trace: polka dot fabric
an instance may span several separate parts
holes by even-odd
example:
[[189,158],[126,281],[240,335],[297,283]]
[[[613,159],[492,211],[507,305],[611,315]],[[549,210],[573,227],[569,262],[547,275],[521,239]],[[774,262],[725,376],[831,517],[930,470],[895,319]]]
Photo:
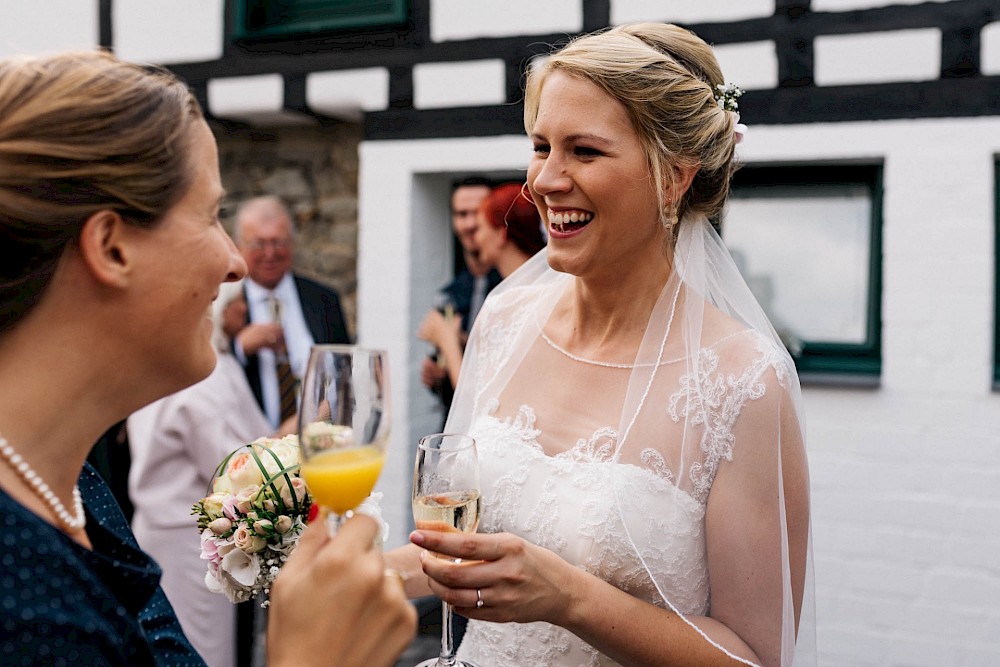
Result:
[[88,551],[0,491],[0,665],[14,667],[33,665],[69,666],[73,665],[172,666],[201,666],[205,665],[184,636],[173,610],[159,586],[160,570],[156,563],[140,550],[112,494],[89,465],[81,474],[79,484],[88,516],[87,530],[94,550]]

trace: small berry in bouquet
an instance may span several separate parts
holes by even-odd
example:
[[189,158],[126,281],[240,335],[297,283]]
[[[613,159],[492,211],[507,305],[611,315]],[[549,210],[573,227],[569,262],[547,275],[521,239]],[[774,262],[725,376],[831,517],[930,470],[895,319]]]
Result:
[[261,438],[239,448],[226,457],[217,468],[209,495],[194,504],[192,511],[201,534],[201,558],[209,562],[205,582],[210,590],[223,594],[233,603],[242,602],[262,594],[262,606],[268,606],[267,595],[278,572],[296,545],[314,506],[304,480],[299,475],[299,446],[295,434],[279,439]]

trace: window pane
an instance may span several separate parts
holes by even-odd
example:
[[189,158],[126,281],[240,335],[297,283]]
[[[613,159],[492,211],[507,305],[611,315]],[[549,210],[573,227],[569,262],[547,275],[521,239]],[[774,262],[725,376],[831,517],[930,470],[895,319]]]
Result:
[[760,185],[734,190],[723,223],[723,237],[748,283],[779,331],[791,341],[868,344],[868,329],[872,206],[870,190],[863,185]]

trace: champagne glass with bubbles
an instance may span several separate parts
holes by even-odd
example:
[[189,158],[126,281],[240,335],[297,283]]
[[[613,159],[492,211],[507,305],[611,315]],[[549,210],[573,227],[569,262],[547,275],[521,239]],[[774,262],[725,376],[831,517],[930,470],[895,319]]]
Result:
[[[473,533],[478,529],[481,506],[478,458],[474,439],[469,435],[440,433],[426,436],[419,441],[415,463],[412,497],[413,514],[417,529]],[[451,605],[442,602],[442,636],[440,656],[420,663],[417,667],[477,667],[471,663],[455,660],[454,649]]]
[[350,512],[369,496],[381,472],[390,433],[390,397],[387,352],[343,345],[317,345],[312,348],[303,383],[299,417],[299,438],[302,457],[301,473],[316,503],[335,514],[331,522],[336,528]]

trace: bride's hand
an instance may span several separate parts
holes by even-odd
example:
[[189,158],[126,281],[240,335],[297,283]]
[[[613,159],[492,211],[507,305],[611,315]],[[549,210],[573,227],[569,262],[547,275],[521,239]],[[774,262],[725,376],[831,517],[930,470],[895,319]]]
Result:
[[[554,553],[511,534],[473,534],[418,530],[410,534],[410,542],[427,550],[421,553],[421,565],[433,593],[456,608],[458,612],[469,618],[498,622],[526,622],[543,620],[565,626],[565,617],[575,606],[573,595],[580,588],[573,585],[571,579],[583,573]],[[434,554],[440,554],[449,558],[436,558]],[[454,558],[461,558],[463,562],[455,563]]]

